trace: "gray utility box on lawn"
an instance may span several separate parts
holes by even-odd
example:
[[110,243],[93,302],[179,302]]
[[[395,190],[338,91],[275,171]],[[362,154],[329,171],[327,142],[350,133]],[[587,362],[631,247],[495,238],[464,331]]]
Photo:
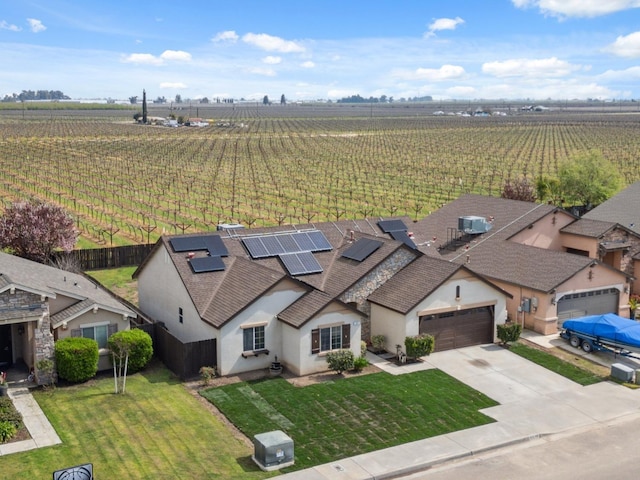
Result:
[[616,379],[620,380],[624,382],[632,382],[634,374],[634,369],[623,364],[619,363],[615,363],[611,365],[611,376]]
[[255,463],[264,471],[271,471],[290,466],[294,464],[294,444],[292,439],[283,432],[278,430],[254,435],[254,454],[252,457]]

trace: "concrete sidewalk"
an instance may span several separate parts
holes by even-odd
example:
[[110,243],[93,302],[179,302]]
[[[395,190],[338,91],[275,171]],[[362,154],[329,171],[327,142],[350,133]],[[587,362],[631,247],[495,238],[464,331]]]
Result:
[[30,434],[32,439],[0,445],[0,456],[61,443],[60,439],[27,387],[20,386],[18,387],[9,387],[8,394],[12,400],[15,407],[22,415],[24,424]]
[[477,454],[484,451],[539,439],[550,435],[565,434],[598,426],[613,424],[640,415],[640,393],[612,382],[606,382],[584,387],[524,359],[497,345],[482,345],[432,354],[417,364],[398,366],[373,355],[369,357],[370,362],[387,372],[396,375],[419,369],[437,368],[497,401],[500,405],[484,409],[483,413],[495,419],[494,423],[397,446],[336,461],[278,477],[290,480],[325,480],[332,479],[359,480],[391,478],[424,470],[436,464]]

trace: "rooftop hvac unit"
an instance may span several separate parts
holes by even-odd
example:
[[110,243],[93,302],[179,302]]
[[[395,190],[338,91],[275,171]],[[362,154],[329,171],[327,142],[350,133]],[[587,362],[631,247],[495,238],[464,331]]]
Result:
[[244,225],[240,224],[218,224],[217,227],[217,231],[224,231],[235,230],[244,229]]
[[271,471],[294,465],[294,445],[293,440],[280,430],[268,432],[254,435],[254,454],[252,458],[257,465],[264,471]]
[[467,234],[480,234],[488,232],[493,226],[486,218],[477,216],[464,216],[458,218],[458,230]]

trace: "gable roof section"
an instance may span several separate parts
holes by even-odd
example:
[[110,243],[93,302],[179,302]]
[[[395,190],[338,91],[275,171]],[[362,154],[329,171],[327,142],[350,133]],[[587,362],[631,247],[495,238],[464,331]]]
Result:
[[615,222],[634,231],[636,233],[640,234],[640,210],[637,205],[640,205],[640,180],[630,185],[626,188],[598,206],[586,213],[582,218],[593,220],[598,220],[611,222]]
[[613,222],[589,219],[583,217],[562,228],[560,231],[563,233],[567,233],[592,238],[599,238],[611,230],[615,228],[617,224]]
[[[300,328],[329,305],[333,302],[342,303],[333,299],[331,296],[317,290],[311,290],[289,306],[277,315],[278,319],[296,328]],[[346,305],[342,304],[345,308],[349,308]],[[360,315],[365,315],[359,312]]]
[[464,266],[433,257],[424,256],[417,259],[400,271],[369,296],[368,300],[403,314],[408,312]]
[[58,294],[81,301],[90,300],[99,307],[131,317],[136,317],[135,313],[120,302],[107,291],[83,275],[62,270],[19,257],[0,252],[0,271],[5,288],[10,285],[23,290],[53,298]]

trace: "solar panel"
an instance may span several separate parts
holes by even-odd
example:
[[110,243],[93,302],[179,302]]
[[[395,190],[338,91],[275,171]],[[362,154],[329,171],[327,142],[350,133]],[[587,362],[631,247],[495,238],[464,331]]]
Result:
[[260,238],[261,239],[268,252],[271,256],[275,256],[281,254],[286,253],[285,249],[281,244],[277,236],[265,236]]
[[312,231],[306,233],[314,245],[314,251],[328,251],[332,250],[332,246],[321,231],[316,230]]
[[389,233],[399,231],[407,231],[408,227],[404,224],[403,220],[395,219],[393,220],[382,220],[378,222],[378,225],[384,233]]
[[228,256],[228,251],[226,247],[223,242],[222,238],[218,235],[208,235],[204,237],[204,242],[208,251],[211,256],[218,256],[223,257]]
[[191,236],[187,237],[175,237],[170,240],[174,252],[184,252],[193,251],[206,250],[207,248],[203,239],[203,236]]
[[293,234],[285,234],[283,235],[278,235],[277,237],[285,251],[285,253],[292,253],[302,251],[302,250],[297,243],[294,238]]
[[208,272],[223,271],[225,268],[224,262],[220,256],[209,256],[205,257],[191,258],[189,262],[194,273],[201,273]]
[[357,240],[353,245],[343,252],[342,257],[354,260],[361,262],[369,256],[379,248],[384,243],[381,241],[366,238],[362,238]]
[[322,268],[311,252],[299,252],[297,253],[283,254],[279,256],[280,259],[291,276],[303,275],[323,272]]
[[272,256],[264,245],[260,237],[248,237],[242,239],[243,244],[244,244],[252,258],[255,259],[264,258]]
[[417,247],[413,241],[408,235],[406,232],[402,231],[393,231],[395,232],[390,232],[390,235],[396,240],[401,241],[406,245],[410,247],[410,248],[417,249]]

